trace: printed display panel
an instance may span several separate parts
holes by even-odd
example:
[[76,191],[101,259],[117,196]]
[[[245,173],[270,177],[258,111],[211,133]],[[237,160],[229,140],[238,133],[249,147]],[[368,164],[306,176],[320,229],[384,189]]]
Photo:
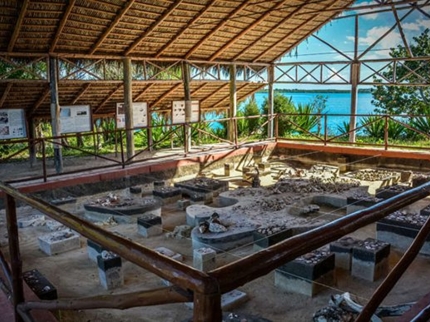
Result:
[[25,114],[23,109],[0,109],[0,139],[26,138]]
[[89,105],[76,105],[72,106],[60,106],[60,133],[70,133],[87,132],[91,131],[91,113]]
[[[147,102],[134,102],[132,106],[133,106],[133,127],[147,127],[148,123]],[[116,122],[117,128],[125,128],[125,114],[124,103],[117,103],[116,116]]]
[[[185,123],[185,101],[173,101],[172,106],[172,124],[176,124]],[[200,110],[199,101],[191,101],[191,117],[190,122],[199,122],[200,120]]]

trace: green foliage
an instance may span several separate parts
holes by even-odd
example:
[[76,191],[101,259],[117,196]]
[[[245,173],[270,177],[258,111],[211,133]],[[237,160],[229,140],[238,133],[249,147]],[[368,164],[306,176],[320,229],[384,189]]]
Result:
[[[237,129],[239,137],[246,136],[250,135],[251,133],[255,132],[259,129],[260,125],[260,118],[245,118],[237,120]],[[254,98],[251,99],[239,107],[237,114],[238,117],[248,117],[260,115],[260,110]]]
[[[365,127],[363,131],[365,135],[371,138],[379,140],[383,140],[385,132],[385,126],[386,118],[376,115],[372,115],[367,117],[363,117],[361,121],[361,125]],[[405,127],[401,124],[389,118],[388,123],[388,136],[390,140],[398,140],[403,138],[406,136]]]
[[[287,97],[279,93],[275,92],[274,97],[273,106],[274,104],[274,113],[290,114],[295,113],[295,107],[291,97]],[[287,121],[285,116],[280,116],[278,120],[278,135],[283,136],[289,132],[291,128],[291,124]],[[268,114],[269,110],[268,105],[268,98],[266,97],[264,101],[262,106],[263,114]],[[263,134],[267,136],[267,127],[263,127]],[[263,122],[267,121],[267,118],[264,118]]]
[[[373,98],[372,103],[377,107],[374,112],[385,114],[420,114],[429,109],[430,101],[430,87],[398,86],[382,86],[375,86],[372,90],[372,94]],[[405,83],[419,82],[428,84],[430,81],[430,65],[419,61],[405,61],[403,65],[397,64],[395,72],[397,79],[403,79]],[[426,57],[430,56],[430,42],[429,29],[427,29],[419,36],[413,38],[414,42],[410,46],[411,51],[415,57]],[[408,57],[407,49],[403,46],[398,45],[397,48],[392,48],[390,54],[393,57]],[[383,73],[384,78],[389,79],[393,79],[394,71],[391,65],[389,69]],[[381,79],[374,80],[382,83]]]

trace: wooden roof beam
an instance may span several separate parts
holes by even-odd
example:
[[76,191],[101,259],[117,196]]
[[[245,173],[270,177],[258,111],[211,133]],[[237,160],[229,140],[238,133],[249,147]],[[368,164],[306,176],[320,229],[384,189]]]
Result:
[[248,1],[243,1],[243,3],[238,7],[227,17],[221,20],[221,22],[214,28],[210,31],[208,35],[204,36],[191,50],[189,50],[185,57],[187,59],[202,46],[203,43],[217,32],[228,23],[228,21],[238,14],[242,10],[249,5],[252,0],[246,0]]
[[186,26],[181,29],[179,33],[178,33],[173,37],[171,41],[167,42],[158,52],[154,57],[159,58],[167,49],[169,47],[179,38],[196,22],[204,15],[217,0],[211,0],[211,2],[204,7],[198,14],[198,15],[193,18]]
[[287,4],[289,0],[284,1],[280,2],[271,9],[266,11],[266,12],[250,25],[245,29],[243,30],[237,35],[231,39],[209,58],[209,61],[213,61],[229,48],[238,40],[247,33],[262,22],[263,21],[272,14],[272,11],[276,10],[280,10],[280,8]]
[[125,5],[121,10],[109,27],[92,47],[90,50],[89,54],[94,54],[97,50],[98,48],[108,36],[111,32],[117,25],[135,2],[135,0],[129,0],[128,2],[127,0]]
[[56,46],[67,21],[76,2],[76,0],[70,0],[66,10],[58,28],[57,29],[55,36],[50,48],[50,52],[54,52]]
[[414,57],[414,56],[404,33],[403,28],[400,21],[395,4],[391,0],[391,5],[392,11],[396,21],[401,37],[407,52],[408,52],[409,57]]
[[150,84],[134,98],[133,97],[133,101],[137,101],[146,93],[156,84],[154,83],[152,83]]
[[72,100],[70,104],[76,104],[76,103],[85,93],[90,87],[91,85],[91,83],[86,83],[88,84],[85,84],[77,96]]
[[125,55],[129,55],[140,43],[144,41],[146,37],[156,29],[173,11],[181,4],[182,0],[177,0],[173,3],[172,3],[168,9],[150,26],[149,26],[141,36],[126,50]]
[[12,83],[8,83],[4,92],[1,98],[0,99],[0,108],[2,108],[7,97],[11,89],[13,84]]
[[7,52],[12,52],[19,34],[21,30],[22,24],[27,11],[29,0],[24,0],[24,1],[22,5],[20,13],[15,26],[14,29],[13,33],[9,42]]
[[50,85],[46,85],[44,91],[34,106],[30,111],[28,116],[32,116],[40,106],[46,99],[50,92]]
[[[285,17],[272,28],[267,31],[261,36],[255,40],[249,45],[247,46],[247,50],[248,50],[257,44],[265,37],[272,33],[285,24],[291,17],[297,13],[306,6],[305,2],[299,6]],[[233,60],[238,60],[245,52],[246,51],[241,51],[240,53],[233,58]]]
[[182,87],[183,84],[181,83],[179,83],[177,84],[161,96],[153,103],[151,105],[152,108],[156,105],[160,103],[162,101],[169,95],[175,91],[180,87]]
[[230,83],[227,83],[223,85],[218,89],[216,90],[212,93],[207,96],[202,100],[200,101],[200,105],[201,104],[208,100],[214,96],[219,92],[230,86]]
[[112,96],[116,94],[124,85],[125,84],[121,83],[106,97],[103,101],[93,112],[93,114],[95,114],[110,100]]

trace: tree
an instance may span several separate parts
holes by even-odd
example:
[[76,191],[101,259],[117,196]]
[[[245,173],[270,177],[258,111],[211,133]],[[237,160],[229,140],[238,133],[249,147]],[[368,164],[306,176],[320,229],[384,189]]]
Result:
[[[260,118],[250,118],[246,119],[239,119],[237,123],[238,125],[238,135],[240,136],[245,135],[249,135],[254,132],[259,128],[260,124]],[[248,117],[253,116],[260,115],[260,110],[254,98],[251,99],[239,107],[237,114],[238,117]]]
[[[374,112],[388,114],[426,114],[430,112],[430,87],[400,86],[390,86],[380,85],[372,89],[372,94],[373,98],[372,103],[377,107]],[[404,79],[405,82],[413,82],[430,83],[430,67],[428,62],[416,61],[405,61],[403,65],[397,65],[395,72],[397,79]],[[430,40],[429,29],[427,29],[419,36],[413,38],[414,43],[410,44],[411,51],[415,57],[425,57],[430,55]],[[395,48],[391,48],[390,57],[408,57],[407,49],[400,45]],[[383,76],[388,79],[392,78],[394,74],[393,68],[391,66],[388,71],[384,72]],[[374,79],[378,81],[382,83],[381,79]]]
[[[287,97],[278,92],[275,92],[273,106],[274,104],[274,113],[289,114],[295,113],[295,107],[291,97]],[[281,116],[278,121],[278,134],[281,136],[288,132],[291,127],[290,123],[282,119],[283,117]],[[268,106],[268,99],[267,96],[263,102],[263,106],[262,109],[264,114],[268,114],[269,111]],[[267,126],[264,126],[263,131],[267,136]],[[264,119],[267,120],[267,118]]]

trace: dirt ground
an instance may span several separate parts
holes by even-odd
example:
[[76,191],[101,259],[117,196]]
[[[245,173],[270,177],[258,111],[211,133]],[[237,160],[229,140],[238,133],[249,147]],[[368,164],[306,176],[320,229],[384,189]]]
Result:
[[[48,256],[39,250],[37,237],[50,231],[46,224],[20,229],[19,236],[24,271],[36,268],[57,288],[59,299],[74,298],[108,294],[119,294],[142,290],[148,290],[165,286],[159,277],[129,262],[123,263],[124,277],[124,287],[111,291],[106,291],[99,282],[97,266],[88,257],[85,238],[81,237],[81,247],[77,250],[53,256]],[[327,305],[331,295],[349,292],[365,304],[382,281],[371,282],[354,277],[342,269],[336,269],[336,286],[326,286],[324,291],[312,298],[284,291],[274,286],[274,272],[239,288],[250,297],[247,302],[230,311],[239,314],[251,314],[276,322],[292,321],[291,322],[312,321],[312,315],[319,309]],[[58,312],[59,320],[65,322],[88,322],[107,321],[130,322],[138,321],[151,322],[169,322],[184,321],[192,317],[192,310],[183,303],[130,309],[124,311],[103,309],[98,310],[66,311]],[[418,300],[428,292],[428,283],[423,283],[423,277],[427,276],[430,268],[430,257],[419,255],[386,299],[383,305],[394,305]],[[109,225],[105,223],[104,228],[111,231],[116,231],[151,249],[163,246],[183,255],[185,263],[192,266],[193,256],[191,239],[178,239],[168,238],[165,234],[148,238],[138,235],[136,224]],[[163,207],[162,212],[163,228],[166,233],[172,231],[174,227],[186,222],[185,211],[178,209],[175,203]],[[252,245],[246,245],[233,250],[217,254],[216,262],[219,267],[255,252]],[[2,252],[7,256],[6,237],[6,225],[4,211],[0,211],[0,243]],[[77,204],[68,204],[60,207],[79,216],[83,213],[82,204],[95,196],[78,198]],[[362,239],[370,237],[376,238],[375,225],[370,225],[350,235]],[[392,248],[389,260],[392,269],[404,253]],[[30,207],[23,207],[18,209],[18,217],[28,217],[35,213]],[[418,210],[429,204],[430,200],[425,200],[410,207]],[[231,190],[239,181],[238,177],[232,179]],[[387,318],[383,321],[394,321],[393,318]]]

